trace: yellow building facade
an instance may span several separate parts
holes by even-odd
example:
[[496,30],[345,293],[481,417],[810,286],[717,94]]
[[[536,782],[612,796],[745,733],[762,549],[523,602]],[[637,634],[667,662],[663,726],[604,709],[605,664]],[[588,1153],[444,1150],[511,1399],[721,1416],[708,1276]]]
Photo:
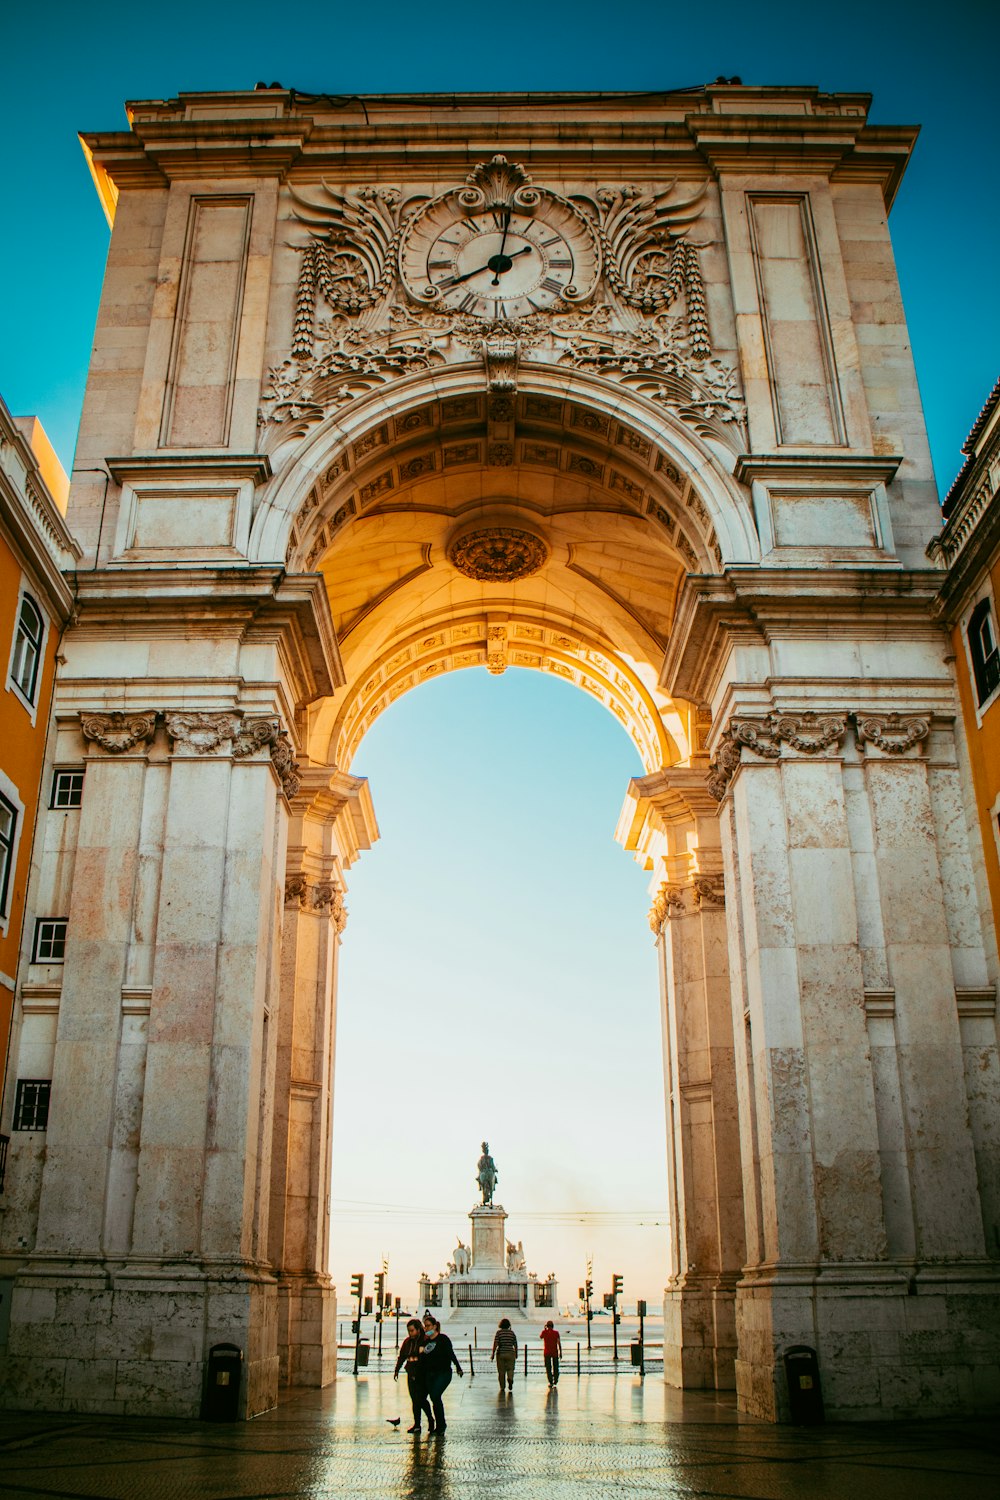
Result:
[[966,730],[976,810],[981,829],[986,877],[1000,943],[1000,384],[998,380],[964,445],[966,461],[944,502],[945,527],[928,549],[929,555],[948,568],[948,579],[942,590],[940,604],[943,615],[951,623],[956,676]]
[[72,569],[80,555],[63,519],[70,484],[37,418],[14,418],[0,399],[0,670],[3,674],[0,695],[0,1066],[5,1072],[12,1007],[23,942],[34,942],[34,934],[22,930],[37,811],[43,782],[54,673],[60,638],[72,611],[72,590],[63,570]]

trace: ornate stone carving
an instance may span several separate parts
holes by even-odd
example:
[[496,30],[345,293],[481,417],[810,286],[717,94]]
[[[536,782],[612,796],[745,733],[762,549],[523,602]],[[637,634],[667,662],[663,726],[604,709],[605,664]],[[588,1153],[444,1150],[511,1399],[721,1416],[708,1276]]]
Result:
[[852,714],[857,742],[861,746],[867,742],[875,745],[884,753],[894,755],[902,754],[918,743],[926,739],[930,731],[930,717],[920,715],[904,715],[896,712],[885,714]]
[[243,758],[258,752],[272,745],[280,732],[280,720],[270,716],[251,716],[244,719],[233,742],[233,755],[237,758]]
[[165,715],[167,731],[175,747],[181,745],[199,755],[213,754],[233,740],[240,726],[239,716],[233,713],[221,712],[172,712]]
[[290,800],[297,794],[300,784],[300,779],[292,745],[288,734],[280,730],[271,744],[271,759],[280,780],[285,796]]
[[[566,196],[531,181],[520,167],[499,156],[474,167],[463,187],[450,187],[434,197],[404,195],[396,188],[370,187],[342,192],[323,184],[305,194],[292,191],[296,216],[312,237],[302,248],[291,358],[268,372],[261,409],[265,448],[296,436],[372,387],[439,364],[467,359],[470,348],[482,359],[488,390],[513,392],[520,367],[526,360],[592,370],[637,388],[651,400],[669,407],[701,433],[743,452],[745,409],[736,371],[713,354],[698,248],[687,235],[704,208],[708,182],[689,190],[674,181],[655,194],[629,184],[603,186],[594,193]],[[524,316],[476,317],[444,304],[438,290],[406,272],[409,245],[435,215],[469,216],[507,212],[554,217],[583,250],[590,270],[578,286],[565,286],[551,307]]]
[[312,910],[328,913],[335,926],[338,933],[343,931],[347,921],[347,912],[342,893],[333,882],[323,881],[314,885],[309,894]]
[[286,905],[293,905],[297,903],[300,907],[304,906],[307,899],[308,886],[307,879],[304,873],[299,872],[286,877],[284,900]]
[[769,759],[778,759],[782,741],[801,754],[819,754],[840,741],[847,727],[846,715],[824,715],[808,712],[799,715],[772,713],[761,718],[735,717],[730,720],[721,740],[707,778],[708,789],[714,798],[721,801],[741,760],[741,748],[745,746],[756,754]]
[[654,898],[648,914],[649,926],[654,935],[658,935],[667,917],[667,903],[664,886]]
[[655,196],[632,186],[600,189],[590,202],[596,213],[607,280],[625,305],[651,315],[667,309],[685,293],[694,357],[706,358],[711,352],[703,282],[696,248],[684,239],[690,224],[701,215],[707,183],[702,183],[692,195],[680,200],[674,198],[676,179]]
[[147,743],[153,737],[157,715],[155,711],[132,713],[121,711],[112,711],[108,713],[85,713],[81,715],[81,729],[85,739],[95,743],[110,754],[120,754],[133,749],[136,745]]
[[819,715],[812,712],[797,716],[789,715],[771,715],[772,731],[775,740],[787,742],[793,749],[805,754],[817,754],[840,742],[848,724],[845,715]]
[[720,873],[708,875],[697,875],[694,880],[695,905],[701,909],[714,909],[725,908],[725,899],[724,876]]
[[509,583],[536,573],[548,559],[548,548],[541,538],[530,532],[511,526],[493,526],[466,532],[448,545],[447,555],[453,566],[466,577],[479,581],[497,583]]

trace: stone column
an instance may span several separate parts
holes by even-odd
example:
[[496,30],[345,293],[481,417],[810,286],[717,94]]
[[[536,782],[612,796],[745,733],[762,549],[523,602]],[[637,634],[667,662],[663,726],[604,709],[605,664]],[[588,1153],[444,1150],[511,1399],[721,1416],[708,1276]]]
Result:
[[691,1388],[732,1388],[735,1382],[735,1288],[743,1263],[745,1244],[723,881],[717,807],[706,786],[704,769],[675,768],[635,781],[629,792],[655,821],[665,845],[661,868],[667,874],[649,916],[660,954],[667,1124],[667,1162],[671,1209],[671,1272],[664,1299],[664,1375],[669,1384]]
[[[738,907],[730,931],[735,1032],[746,1027],[747,1047],[737,1055],[745,1182],[759,1185],[748,1197],[748,1266],[737,1292],[737,1382],[742,1408],[771,1419],[787,1411],[781,1355],[793,1343],[817,1348],[827,1405],[858,1416],[897,1411],[916,1402],[954,1408],[961,1381],[982,1358],[969,1343],[982,1305],[983,1231],[963,1075],[943,858],[956,827],[935,808],[929,782],[930,715],[808,713],[731,716],[717,749],[713,786],[723,799],[723,848]],[[951,731],[943,724],[932,749],[946,760]]]
[[325,1385],[336,1377],[336,1295],[328,1272],[329,1222],[337,948],[346,918],[341,881],[323,812],[316,808],[312,786],[297,798],[285,880],[281,975],[282,997],[276,1084],[276,1134],[271,1166],[270,1259],[278,1276],[281,1380],[290,1385]]
[[[59,1005],[48,1150],[38,1194],[32,1253],[17,1271],[11,1309],[10,1353],[4,1379],[19,1405],[198,1414],[207,1348],[230,1341],[245,1350],[242,1402],[249,1415],[273,1405],[277,1395],[276,1290],[265,1263],[274,1061],[280,873],[285,861],[286,799],[294,787],[294,762],[278,717],[193,708],[185,711],[84,713],[80,722],[90,752],[78,843],[68,880],[68,933]],[[24,1204],[20,1220],[31,1234],[31,1205]]]

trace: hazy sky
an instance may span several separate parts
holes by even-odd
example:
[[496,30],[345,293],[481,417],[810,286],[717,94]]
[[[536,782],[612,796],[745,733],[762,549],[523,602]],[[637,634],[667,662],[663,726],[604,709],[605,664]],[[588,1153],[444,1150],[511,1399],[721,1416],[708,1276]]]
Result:
[[[498,1193],[536,1271],[558,1270],[565,1290],[574,1292],[593,1248],[599,1289],[620,1269],[630,1295],[657,1297],[662,1286],[663,1116],[658,1010],[644,877],[610,838],[629,777],[640,770],[632,745],[611,715],[563,683],[513,669],[500,679],[469,670],[421,687],[377,721],[351,769],[370,776],[383,840],[353,871],[343,960],[338,1061],[333,1271],[339,1284],[389,1253],[392,1284],[409,1299],[418,1270],[438,1271],[466,1224],[480,1139],[488,1135],[501,1172]],[[124,128],[123,101],[276,81],[303,91],[357,94],[395,90],[670,89],[737,74],[750,83],[803,83],[874,93],[873,121],[922,124],[924,129],[890,221],[941,491],[961,464],[960,446],[999,371],[997,245],[1000,235],[994,131],[999,8],[993,3],[850,3],[809,8],[797,0],[684,8],[648,0],[617,8],[587,0],[422,9],[386,0],[378,6],[175,3],[166,7],[64,4],[16,8],[4,23],[5,212],[0,244],[0,389],[12,411],[40,415],[67,467],[71,461],[108,234],[75,132]]]

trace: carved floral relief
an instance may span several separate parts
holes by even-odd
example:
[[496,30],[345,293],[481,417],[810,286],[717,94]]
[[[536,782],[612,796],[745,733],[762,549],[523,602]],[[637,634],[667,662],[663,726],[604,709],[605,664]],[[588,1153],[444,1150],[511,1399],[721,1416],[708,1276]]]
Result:
[[[670,408],[701,431],[743,447],[745,410],[736,371],[714,354],[698,245],[688,236],[704,210],[707,182],[691,188],[674,181],[655,192],[624,183],[569,197],[532,180],[522,167],[499,156],[476,166],[463,183],[432,196],[407,196],[394,187],[340,190],[327,183],[301,191],[290,189],[296,218],[309,237],[297,246],[299,273],[290,358],[267,373],[261,409],[264,447],[275,447],[379,384],[437,365],[480,359],[488,389],[502,393],[515,389],[519,366],[528,360],[596,371]],[[493,279],[472,270],[456,272],[463,243]]]
[[107,713],[85,713],[81,715],[81,728],[84,738],[98,745],[110,754],[122,754],[152,740],[155,729],[157,715],[155,711],[132,714],[120,710]]

